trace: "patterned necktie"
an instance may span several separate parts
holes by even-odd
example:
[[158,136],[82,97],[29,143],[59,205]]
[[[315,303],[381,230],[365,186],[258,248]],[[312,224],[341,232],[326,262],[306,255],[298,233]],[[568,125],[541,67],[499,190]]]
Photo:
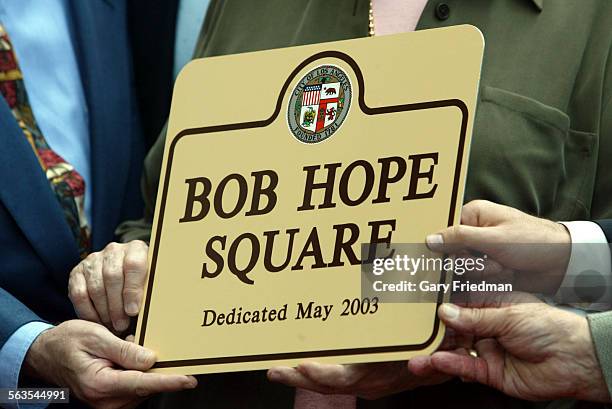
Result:
[[85,183],[81,175],[68,163],[51,149],[42,134],[33,115],[28,99],[24,82],[12,45],[4,27],[0,23],[0,90],[27,140],[38,160],[60,204],[69,226],[75,238],[82,258],[86,256],[90,250],[90,232],[84,210]]

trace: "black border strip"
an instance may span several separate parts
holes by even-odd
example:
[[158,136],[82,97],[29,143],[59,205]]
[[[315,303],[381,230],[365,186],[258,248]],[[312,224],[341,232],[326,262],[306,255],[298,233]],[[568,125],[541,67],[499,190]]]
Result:
[[[178,133],[171,142],[163,183],[162,196],[158,213],[158,221],[155,240],[152,247],[152,261],[143,311],[142,326],[138,341],[138,345],[144,345],[149,310],[159,248],[174,153],[177,144],[184,136],[220,132],[244,129],[265,127],[273,123],[281,112],[284,96],[290,84],[299,72],[314,61],[325,58],[337,58],[348,64],[353,70],[356,76],[359,90],[358,95],[359,107],[365,115],[375,115],[454,106],[460,109],[462,113],[462,120],[448,221],[447,225],[451,226],[453,222],[459,188],[460,174],[465,146],[468,117],[469,113],[466,105],[462,100],[453,99],[371,108],[365,102],[365,90],[363,74],[355,60],[347,54],[337,51],[324,51],[313,55],[302,62],[291,72],[280,91],[275,109],[271,116],[264,120],[186,129]],[[152,368],[165,368],[277,360],[377,353],[384,353],[419,350],[429,346],[437,337],[440,325],[439,319],[436,314],[434,321],[434,327],[431,336],[423,344],[364,348],[359,348],[270,354],[167,361],[157,362]],[[437,305],[441,304],[444,298],[441,291],[438,295]],[[442,272],[440,282],[446,282],[446,272]]]

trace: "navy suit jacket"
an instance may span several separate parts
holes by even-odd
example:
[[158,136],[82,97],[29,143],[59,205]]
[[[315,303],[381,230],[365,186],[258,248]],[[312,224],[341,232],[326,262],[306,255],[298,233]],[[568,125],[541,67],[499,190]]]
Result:
[[[73,318],[75,314],[67,295],[68,272],[80,261],[76,243],[70,231],[59,204],[38,162],[3,98],[0,99],[0,288],[0,347],[19,326],[31,321],[42,319],[53,323]],[[95,252],[114,239],[114,230],[121,221],[142,217],[142,201],[139,188],[139,181],[144,153],[144,143],[139,127],[134,95],[131,62],[126,20],[126,0],[80,0],[69,2],[71,10],[71,29],[88,108],[91,144],[91,159],[93,198],[92,214],[93,221],[92,240]]]

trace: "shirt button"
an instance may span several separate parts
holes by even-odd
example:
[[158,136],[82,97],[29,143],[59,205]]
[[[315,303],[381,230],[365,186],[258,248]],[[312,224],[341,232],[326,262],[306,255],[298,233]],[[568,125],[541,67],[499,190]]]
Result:
[[447,4],[442,2],[437,4],[435,11],[436,16],[439,20],[443,21],[448,19],[450,15],[450,8]]

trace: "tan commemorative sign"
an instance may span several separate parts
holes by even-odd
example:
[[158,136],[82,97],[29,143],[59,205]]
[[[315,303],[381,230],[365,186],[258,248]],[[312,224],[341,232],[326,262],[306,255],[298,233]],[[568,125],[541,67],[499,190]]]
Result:
[[[376,257],[361,244],[422,243],[426,235],[459,221],[484,43],[480,31],[469,25],[390,36],[377,37],[194,60],[182,71],[176,83],[168,129],[151,244],[147,287],[136,335],[137,342],[156,351],[159,360],[152,370],[187,374],[262,369],[278,365],[294,365],[303,360],[344,363],[402,360],[436,350],[445,333],[436,315],[436,306],[445,299],[441,291],[425,303],[417,293],[405,302],[384,303],[379,297],[362,295],[362,264]],[[424,277],[434,284],[448,281],[446,272],[436,271]]]

